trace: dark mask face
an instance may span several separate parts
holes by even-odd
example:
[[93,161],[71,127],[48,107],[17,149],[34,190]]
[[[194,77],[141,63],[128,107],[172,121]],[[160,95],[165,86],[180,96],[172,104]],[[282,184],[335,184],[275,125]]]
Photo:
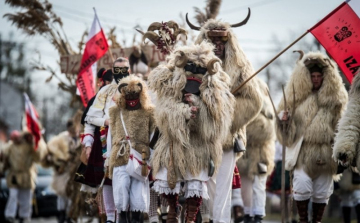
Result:
[[201,80],[198,79],[193,77],[189,77],[188,79],[187,77],[187,80],[184,90],[185,93],[191,93],[196,95],[200,95],[200,89],[199,89],[201,84]]
[[192,62],[190,61],[185,65],[184,70],[190,72],[194,74],[200,74],[205,75],[206,71],[207,73],[207,68],[202,67],[198,66]]
[[221,59],[224,59],[225,57],[225,44],[227,43],[228,39],[228,37],[226,36],[221,36],[223,37],[217,36],[215,37],[210,37],[210,39],[214,45],[215,47],[214,51],[215,55]]
[[116,82],[117,83],[119,83],[122,78],[129,76],[129,67],[113,67],[114,72],[113,75]]

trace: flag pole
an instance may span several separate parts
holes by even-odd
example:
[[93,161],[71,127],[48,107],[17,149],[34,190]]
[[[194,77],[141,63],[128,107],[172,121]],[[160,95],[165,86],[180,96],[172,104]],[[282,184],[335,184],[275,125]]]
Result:
[[[108,51],[107,51],[112,61],[113,64],[114,62],[115,61],[112,53],[111,46],[109,46],[108,49]],[[95,7],[93,7],[94,12],[97,19],[97,15]],[[100,23],[100,22],[98,19],[99,23]]]
[[268,62],[264,65],[252,75],[242,83],[241,84],[241,85],[234,90],[233,89],[232,94],[234,94],[240,89],[248,82],[265,68],[274,61],[281,55],[296,43],[306,35],[310,32],[307,30],[306,32],[299,37],[284,49],[280,52]]

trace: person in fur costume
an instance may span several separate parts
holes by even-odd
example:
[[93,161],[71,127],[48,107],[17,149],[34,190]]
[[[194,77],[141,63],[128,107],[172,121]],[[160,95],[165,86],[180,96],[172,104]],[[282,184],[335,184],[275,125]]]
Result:
[[71,194],[69,194],[68,186],[70,185],[72,180],[72,176],[71,167],[73,163],[77,163],[75,159],[77,158],[77,150],[80,145],[79,135],[76,131],[74,124],[70,119],[67,124],[67,130],[52,138],[48,143],[48,154],[43,162],[43,166],[50,166],[54,168],[54,174],[53,178],[52,187],[58,196],[57,201],[57,207],[59,212],[58,221],[60,223],[67,221],[71,221],[68,218],[71,205]]
[[[150,157],[150,150],[149,143],[151,134],[155,128],[155,123],[153,115],[154,108],[148,95],[146,83],[141,79],[134,75],[130,75],[120,81],[118,89],[120,93],[115,106],[109,109],[110,124],[111,142],[112,147],[109,162],[110,173],[109,174],[112,178],[114,199],[117,212],[120,213],[120,223],[127,223],[127,211],[131,210],[131,223],[140,223],[140,216],[142,212],[148,212],[149,208],[149,195],[148,164]],[[136,177],[128,171],[129,166],[134,166],[133,162],[140,162],[141,168],[145,168],[145,173],[141,173],[142,179]]]
[[359,98],[360,92],[360,70],[359,70],[353,80],[349,94],[349,100],[346,111],[339,121],[338,132],[335,137],[335,142],[333,148],[333,158],[339,163],[346,168],[352,166],[347,170],[345,170],[339,184],[340,189],[337,192],[342,199],[341,204],[343,211],[344,222],[350,222],[351,211],[351,207],[355,207],[358,220],[360,223],[360,185],[358,181],[355,185],[353,178],[358,173],[351,173],[351,169],[357,172],[360,168],[360,161],[359,157],[360,145],[360,127],[359,122],[360,102]]
[[229,77],[221,68],[219,60],[213,52],[214,48],[211,43],[203,42],[197,45],[177,47],[169,56],[166,64],[160,65],[149,74],[149,87],[157,93],[158,98],[155,110],[155,119],[160,132],[160,137],[156,145],[152,161],[153,173],[156,179],[153,189],[167,198],[169,205],[169,211],[166,222],[173,223],[178,222],[178,196],[180,192],[181,182],[184,182],[184,187],[187,213],[186,222],[193,222],[199,209],[202,199],[209,199],[207,183],[214,172],[218,172],[221,161],[222,147],[230,128],[233,115],[234,98],[229,89]]
[[[110,156],[109,150],[111,149],[111,145],[106,142],[109,137],[108,131],[109,119],[109,108],[115,105],[115,101],[117,92],[117,86],[121,79],[129,75],[129,62],[126,58],[120,57],[114,61],[112,69],[113,78],[111,84],[108,84],[102,87],[97,94],[93,102],[89,108],[84,119],[85,125],[82,143],[85,147],[89,160],[85,174],[84,174],[87,185],[83,184],[81,190],[84,191],[91,191],[92,193],[96,193],[97,189],[105,175],[104,167],[108,170],[108,160]],[[112,183],[108,177],[105,177],[105,182],[103,188],[103,195],[107,219],[107,223],[111,223],[115,222],[115,205],[114,203]]]
[[[276,125],[276,132],[279,141],[288,148],[286,153],[289,155],[286,160],[285,167],[288,170],[293,170],[293,195],[297,205],[300,222],[308,222],[308,215],[307,211],[310,198],[312,198],[312,222],[321,222],[324,210],[331,194],[333,191],[333,178],[336,174],[338,165],[332,158],[332,150],[331,146],[334,141],[335,133],[337,124],[345,108],[348,97],[336,64],[325,55],[319,52],[311,52],[305,55],[300,50],[301,55],[297,62],[289,81],[285,88],[287,107],[285,107],[285,100],[283,97],[278,107],[279,115],[281,119]],[[291,160],[296,160],[293,164],[287,162]]]
[[260,113],[247,127],[247,149],[245,154],[236,162],[240,173],[242,186],[241,191],[241,195],[244,205],[244,223],[251,222],[251,217],[249,216],[254,216],[254,221],[252,221],[257,223],[262,221],[262,219],[265,215],[266,191],[266,178],[272,171],[274,167],[275,143],[275,129],[274,124],[275,116],[268,93],[266,83],[257,78],[263,99],[263,105]]
[[[254,119],[260,111],[262,106],[262,100],[258,88],[256,78],[254,78],[236,92],[233,92],[235,99],[233,106],[237,115],[233,117],[233,121],[230,132],[227,137],[227,141],[223,146],[223,151],[222,164],[219,170],[219,174],[208,183],[212,193],[209,206],[212,212],[214,222],[231,222],[231,191],[233,175],[233,171],[236,163],[236,159],[240,157],[239,146],[234,153],[234,143],[235,137],[241,146],[243,151],[246,144],[246,125]],[[241,48],[235,35],[232,28],[239,27],[246,24],[250,17],[250,8],[248,14],[242,22],[234,24],[230,24],[221,20],[209,19],[200,27],[191,24],[186,15],[186,20],[191,29],[201,31],[195,42],[198,44],[204,41],[209,41],[215,46],[214,51],[217,57],[221,59],[223,69],[230,78],[230,90],[233,91],[254,72],[252,65]]]
[[11,141],[5,146],[4,153],[6,161],[6,170],[8,170],[6,180],[9,191],[9,196],[5,210],[5,216],[8,222],[15,222],[15,218],[17,213],[17,205],[19,205],[19,217],[21,218],[21,222],[30,222],[32,210],[32,194],[35,187],[36,171],[35,163],[40,161],[43,147],[43,140],[40,141],[37,149],[35,151],[35,141],[33,136],[28,132],[21,132],[14,131],[11,135]]

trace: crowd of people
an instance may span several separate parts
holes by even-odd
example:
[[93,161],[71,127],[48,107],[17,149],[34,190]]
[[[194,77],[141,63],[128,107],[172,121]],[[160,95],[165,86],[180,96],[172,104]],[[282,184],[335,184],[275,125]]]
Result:
[[[233,25],[218,20],[210,19],[199,28],[186,19],[190,27],[201,32],[193,45],[173,46],[175,41],[157,46],[166,48],[167,59],[151,70],[143,61],[147,61],[142,52],[129,56],[138,58],[139,66],[123,57],[117,58],[110,69],[101,68],[98,72],[100,90],[90,101],[81,118],[75,118],[68,122],[66,131],[53,138],[45,146],[43,140],[35,151],[32,135],[26,132],[12,134],[10,142],[4,146],[2,153],[7,172],[7,182],[10,192],[5,214],[9,222],[14,222],[19,204],[19,217],[25,222],[31,219],[31,197],[35,174],[34,163],[38,162],[47,167],[53,167],[55,172],[52,186],[58,195],[59,222],[70,222],[76,219],[80,203],[77,194],[89,193],[105,215],[107,223],[139,223],[144,221],[145,213],[150,223],[164,222],[179,223],[182,212],[186,223],[199,222],[200,215],[203,222],[226,223],[234,222],[261,223],[265,215],[266,191],[277,192],[280,188],[279,167],[288,170],[286,188],[295,201],[300,222],[321,222],[328,200],[334,189],[334,180],[339,180],[339,175],[347,167],[339,184],[345,223],[350,222],[351,207],[355,207],[357,213],[360,218],[360,179],[355,172],[360,166],[357,156],[360,128],[359,120],[360,100],[358,96],[360,78],[356,76],[350,91],[350,101],[335,62],[326,55],[318,52],[301,53],[277,109],[272,106],[267,84],[255,76],[240,88],[238,87],[255,72],[231,29],[247,24],[251,12],[243,21]],[[275,155],[275,144],[276,140],[287,147],[285,165]],[[80,122],[84,126],[80,138]],[[165,30],[172,37],[171,28]],[[312,213],[308,213],[310,202]],[[157,42],[170,40],[165,38]]]

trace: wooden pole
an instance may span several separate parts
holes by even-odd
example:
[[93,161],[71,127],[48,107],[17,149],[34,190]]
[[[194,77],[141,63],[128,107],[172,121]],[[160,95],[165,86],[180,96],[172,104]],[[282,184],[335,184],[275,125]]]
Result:
[[[282,161],[281,178],[281,208],[282,212],[281,213],[282,223],[286,223],[286,215],[285,213],[287,209],[286,210],[286,205],[285,188],[285,162],[286,148],[283,143],[282,148]],[[283,134],[283,139],[284,137],[284,132]]]
[[307,31],[299,37],[284,49],[280,52],[268,62],[264,65],[257,71],[246,80],[238,87],[234,90],[231,92],[234,94],[240,89],[248,82],[259,73],[270,64],[274,61],[281,55],[296,43],[306,35],[307,35],[309,31]]
[[110,56],[110,57],[112,61],[113,64],[115,60],[114,59],[111,48],[109,45],[108,51],[107,51]]

